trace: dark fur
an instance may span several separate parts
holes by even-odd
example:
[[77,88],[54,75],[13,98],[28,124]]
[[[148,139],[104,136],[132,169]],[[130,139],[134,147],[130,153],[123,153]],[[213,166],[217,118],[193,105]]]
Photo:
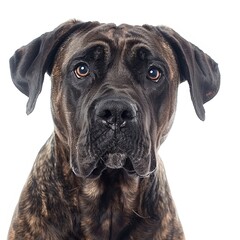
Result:
[[[175,112],[178,84],[186,80],[189,82],[192,101],[198,117],[203,120],[205,116],[203,104],[215,96],[219,88],[220,77],[217,65],[211,58],[171,29],[165,27],[139,26],[104,24],[93,22],[84,23],[76,21],[69,21],[50,32],[44,34],[18,50],[10,60],[12,78],[18,89],[28,96],[27,114],[32,112],[41,89],[45,72],[51,74],[52,84],[52,113],[55,126],[54,132],[39,153],[27,182],[23,190],[9,230],[9,239],[60,240],[80,239],[91,240],[103,239],[120,240],[128,239],[181,240],[185,238],[176,212],[166,178],[162,162],[157,153],[159,146],[165,139],[171,127]],[[86,63],[90,70],[86,76],[77,77],[76,70],[80,63]],[[154,66],[162,73],[155,83],[148,74],[149,68]]]

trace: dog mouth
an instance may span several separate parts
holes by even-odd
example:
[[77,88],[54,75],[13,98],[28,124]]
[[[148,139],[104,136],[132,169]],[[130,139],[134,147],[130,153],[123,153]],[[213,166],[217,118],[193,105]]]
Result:
[[98,178],[105,171],[120,171],[124,170],[128,175],[135,176],[143,177],[147,175],[146,173],[143,173],[133,165],[132,160],[124,153],[107,153],[99,159],[94,165],[95,166],[85,166],[85,170],[82,165],[80,166],[77,164],[72,163],[72,170],[76,176],[80,177],[89,178]]
[[[70,161],[72,170],[76,176],[84,178],[96,178],[100,176],[104,171],[123,171],[132,176],[144,177],[148,177],[151,173],[155,171],[156,167],[156,163],[155,152],[149,143],[148,138],[134,138],[139,140],[133,141],[134,137],[130,138],[123,134],[122,134],[117,138],[113,138],[110,134],[100,141],[94,142],[92,149],[82,144],[76,146],[72,152]],[[108,140],[106,141],[106,137]]]
[[125,157],[127,156],[125,154],[117,153],[110,153],[105,155],[105,157],[100,159],[97,164],[95,169],[93,169],[93,170],[88,177],[92,178],[97,177],[101,175],[103,171],[116,170],[123,170],[128,173],[126,174],[132,175],[137,174],[129,157]]

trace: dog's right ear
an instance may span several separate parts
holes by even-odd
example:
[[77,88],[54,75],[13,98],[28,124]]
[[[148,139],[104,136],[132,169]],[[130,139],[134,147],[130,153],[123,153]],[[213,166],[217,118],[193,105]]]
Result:
[[11,76],[14,83],[17,88],[23,93],[29,97],[26,111],[29,115],[34,109],[36,102],[37,98],[41,91],[44,78],[44,74],[47,72],[50,74],[55,55],[57,51],[61,45],[67,38],[71,34],[75,31],[79,29],[84,29],[95,24],[90,22],[84,23],[75,20],[71,20],[61,25],[52,31],[44,34],[34,40],[27,45],[17,50],[10,60],[10,64]]

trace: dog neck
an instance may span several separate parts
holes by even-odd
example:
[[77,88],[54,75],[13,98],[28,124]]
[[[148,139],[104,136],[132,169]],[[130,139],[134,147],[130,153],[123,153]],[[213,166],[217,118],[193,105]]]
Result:
[[[55,141],[59,145],[52,144],[55,154],[56,164],[60,164],[58,176],[64,179],[62,184],[70,199],[71,209],[74,209],[74,213],[78,223],[81,227],[81,230],[85,236],[90,236],[90,239],[124,239],[124,235],[129,236],[129,232],[135,225],[142,229],[150,228],[149,232],[136,231],[131,235],[140,240],[143,233],[147,239],[151,239],[153,233],[158,231],[160,226],[165,224],[176,215],[174,207],[168,186],[163,166],[160,161],[157,171],[145,178],[141,178],[136,175],[129,175],[125,170],[121,169],[114,170],[110,169],[105,169],[97,179],[76,177],[70,168],[67,148],[60,146],[59,141]],[[80,226],[71,226],[76,229]],[[171,208],[171,212],[165,210]]]
[[92,179],[86,179],[81,182],[82,195],[80,199],[80,206],[82,213],[82,225],[87,232],[90,225],[92,230],[87,233],[93,232],[98,233],[102,238],[100,239],[112,239],[112,236],[117,235],[127,227],[132,220],[134,213],[138,211],[136,207],[140,197],[138,194],[139,184],[139,179],[135,177],[130,177],[122,170],[105,170],[98,179],[90,180]]

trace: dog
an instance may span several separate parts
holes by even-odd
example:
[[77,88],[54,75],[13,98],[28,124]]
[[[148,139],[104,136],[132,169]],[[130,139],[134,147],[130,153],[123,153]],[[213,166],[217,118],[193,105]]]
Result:
[[140,26],[105,24],[97,22],[84,22],[72,20],[64,23],[52,31],[44,34],[16,51],[10,60],[11,75],[14,83],[19,90],[28,97],[26,110],[28,115],[32,112],[42,88],[45,72],[51,76],[51,108],[54,124],[54,132],[40,151],[22,192],[9,229],[8,239],[13,240],[97,240],[101,239],[116,240],[181,240],[185,239],[182,227],[175,208],[166,177],[163,164],[157,153],[160,146],[166,138],[173,122],[176,108],[178,85],[186,80],[189,84],[191,97],[197,116],[202,120],[206,119],[203,105],[218,93],[220,82],[220,75],[217,63],[197,47],[183,38],[169,27],[144,25]]

